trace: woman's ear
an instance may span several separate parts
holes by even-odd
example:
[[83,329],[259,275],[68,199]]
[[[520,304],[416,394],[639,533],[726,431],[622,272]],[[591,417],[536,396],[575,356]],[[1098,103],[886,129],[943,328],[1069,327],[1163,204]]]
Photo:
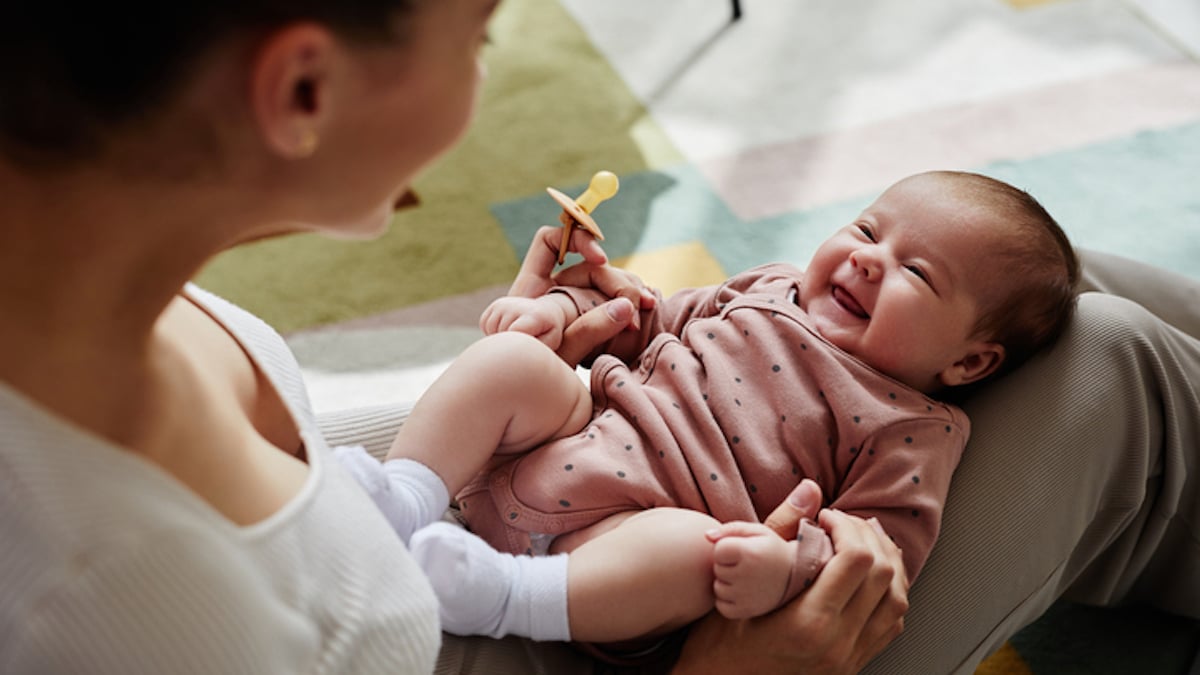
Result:
[[327,29],[313,23],[296,23],[275,31],[263,40],[255,54],[251,70],[249,85],[252,114],[266,146],[282,157],[296,159],[311,155],[317,148],[330,103],[330,79],[336,55],[336,40]]
[[1001,344],[992,342],[978,342],[972,344],[969,351],[959,360],[938,374],[938,378],[942,385],[948,387],[960,386],[978,381],[994,373],[1003,363],[1005,356],[1005,349]]

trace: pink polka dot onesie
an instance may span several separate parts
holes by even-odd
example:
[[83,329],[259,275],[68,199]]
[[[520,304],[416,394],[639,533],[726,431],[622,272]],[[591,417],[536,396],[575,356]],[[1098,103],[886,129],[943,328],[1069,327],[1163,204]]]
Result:
[[[643,315],[642,332],[620,335],[594,363],[590,374],[595,416],[583,431],[512,458],[500,458],[457,496],[470,528],[498,549],[518,554],[532,551],[531,534],[556,535],[583,528],[618,512],[673,506],[705,512],[722,521],[762,521],[804,476],[817,481],[830,506],[863,518],[876,517],[902,550],[910,580],[916,577],[935,541],[949,484],[970,430],[963,411],[935,400],[878,372],[823,339],[796,302],[803,273],[790,265],[770,264],[736,275],[720,286],[683,290]],[[827,533],[806,521],[799,534],[800,549],[785,602],[808,586],[833,551]],[[563,288],[583,311],[598,300],[594,292]]]

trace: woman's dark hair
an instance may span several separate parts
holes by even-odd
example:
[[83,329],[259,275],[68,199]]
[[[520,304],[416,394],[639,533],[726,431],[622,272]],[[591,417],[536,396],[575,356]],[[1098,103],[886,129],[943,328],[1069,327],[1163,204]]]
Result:
[[295,21],[310,20],[322,23],[349,39],[378,42],[404,40],[404,26],[417,0],[174,0],[124,5],[104,2],[59,4],[40,0],[8,1],[0,12],[0,153],[9,161],[29,166],[57,166],[92,155],[110,130],[135,123],[157,109],[190,75],[197,58],[219,41],[240,33],[248,34]]

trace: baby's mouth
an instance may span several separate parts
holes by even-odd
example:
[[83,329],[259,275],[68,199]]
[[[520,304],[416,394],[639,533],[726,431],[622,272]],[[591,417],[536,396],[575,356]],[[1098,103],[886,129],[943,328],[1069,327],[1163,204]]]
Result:
[[850,293],[840,286],[833,286],[832,291],[833,298],[837,304],[851,314],[861,319],[869,319],[869,315]]

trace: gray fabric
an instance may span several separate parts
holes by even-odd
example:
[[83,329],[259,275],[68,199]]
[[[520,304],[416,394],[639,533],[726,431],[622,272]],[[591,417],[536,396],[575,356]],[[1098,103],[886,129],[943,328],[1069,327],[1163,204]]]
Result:
[[397,430],[411,411],[411,403],[406,403],[401,405],[389,406],[375,406],[319,413],[318,423],[330,447],[361,445],[375,459],[383,461],[387,454]]
[[968,673],[1016,631],[1034,620],[1061,595],[1083,602],[1109,604],[1135,599],[1200,616],[1200,559],[1196,547],[1196,444],[1200,408],[1192,382],[1200,373],[1200,343],[1164,324],[1135,303],[1113,296],[1088,292],[1080,299],[1079,316],[1057,348],[978,394],[964,406],[975,429],[951,487],[940,539],[922,576],[913,587],[905,632],[866,672]]
[[1096,251],[1080,250],[1080,256],[1083,264],[1081,286],[1083,290],[1098,291],[1134,300],[1168,323],[1190,336],[1200,338],[1200,285],[1195,278],[1185,276],[1122,257]]
[[[973,421],[973,435],[951,487],[940,540],[913,591],[904,634],[866,669],[871,673],[966,673],[1019,629],[1034,620],[1060,596],[1088,603],[1144,602],[1171,611],[1200,617],[1200,488],[1197,483],[1200,430],[1200,282],[1117,257],[1084,251],[1085,287],[1131,298],[1140,304],[1107,294],[1088,293],[1081,297],[1078,316],[1056,347],[973,396],[964,406]],[[437,673],[595,673],[604,671],[565,644],[446,637]]]

